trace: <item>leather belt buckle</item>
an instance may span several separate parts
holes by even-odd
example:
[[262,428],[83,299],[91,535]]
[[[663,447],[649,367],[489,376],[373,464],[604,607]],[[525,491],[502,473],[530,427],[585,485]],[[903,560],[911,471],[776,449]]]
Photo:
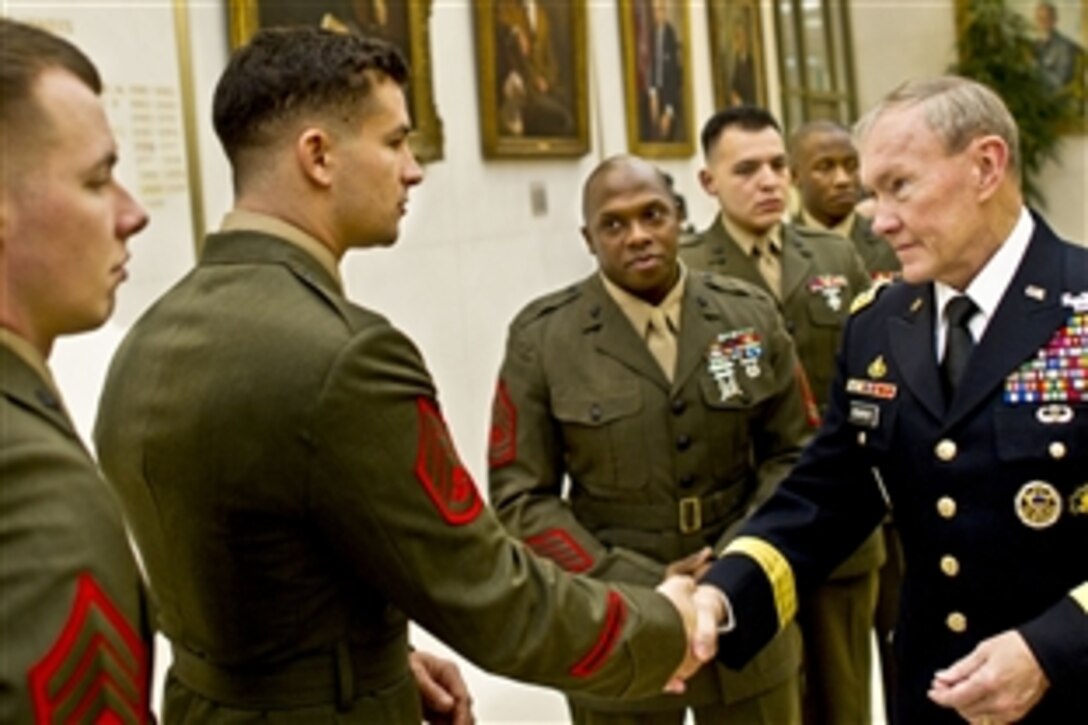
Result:
[[686,534],[698,533],[702,527],[702,512],[701,499],[698,497],[686,497],[680,499],[678,508],[679,518],[679,529],[681,533]]

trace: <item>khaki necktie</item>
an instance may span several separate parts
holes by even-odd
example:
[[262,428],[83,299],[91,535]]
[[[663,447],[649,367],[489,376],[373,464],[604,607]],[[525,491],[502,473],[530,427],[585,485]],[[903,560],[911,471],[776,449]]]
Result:
[[781,267],[779,257],[776,251],[772,248],[770,239],[766,236],[755,241],[752,253],[756,260],[757,266],[768,286],[776,298],[781,299]]
[[677,345],[676,340],[664,312],[659,308],[652,308],[646,332],[646,342],[651,353],[670,382],[673,380],[677,354]]

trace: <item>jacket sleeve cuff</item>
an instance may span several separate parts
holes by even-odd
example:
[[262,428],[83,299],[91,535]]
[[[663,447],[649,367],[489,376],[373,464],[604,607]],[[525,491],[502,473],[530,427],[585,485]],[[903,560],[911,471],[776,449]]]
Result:
[[1040,616],[1021,627],[1020,631],[1053,687],[1063,689],[1081,685],[1088,680],[1088,581],[1073,590]]

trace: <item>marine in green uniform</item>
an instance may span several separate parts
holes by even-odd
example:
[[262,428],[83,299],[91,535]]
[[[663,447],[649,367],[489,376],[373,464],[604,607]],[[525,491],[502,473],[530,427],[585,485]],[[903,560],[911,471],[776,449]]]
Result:
[[[792,175],[803,206],[794,221],[801,226],[832,232],[852,241],[875,284],[898,277],[901,265],[889,242],[874,232],[869,219],[855,212],[861,193],[858,151],[848,130],[833,121],[819,120],[803,124],[790,137],[789,152]],[[879,571],[877,602],[874,616],[886,714],[890,721],[895,695],[895,664],[892,642],[898,611],[903,565],[903,555],[897,532],[889,516],[881,526],[886,558]],[[828,722],[850,722],[855,715],[852,710],[841,710],[840,702],[850,703],[832,689],[826,695],[824,706]],[[843,679],[834,670],[840,659],[832,657],[825,663],[826,680],[832,682]]]
[[861,199],[858,153],[848,130],[833,121],[819,120],[804,124],[791,135],[789,147],[790,168],[801,202],[801,208],[793,223],[812,229],[831,232],[851,241],[874,281],[891,278],[897,275],[901,265],[888,241],[873,231],[871,220],[854,211]]
[[[511,539],[482,500],[448,433],[432,381],[414,344],[383,317],[350,302],[344,295],[337,265],[348,249],[393,244],[410,189],[423,178],[408,143],[410,127],[403,90],[407,69],[398,51],[384,41],[305,28],[262,31],[232,58],[214,94],[214,124],[233,167],[237,199],[220,232],[208,236],[198,266],[135,323],[110,366],[95,436],[104,470],[130,518],[174,656],[165,690],[165,722],[420,723],[422,706],[408,665],[408,620],[415,621],[483,668],[531,682],[618,697],[658,693],[686,658],[685,626],[674,602],[651,590],[572,577]],[[678,603],[695,588],[674,580],[664,588]]]
[[[707,165],[699,174],[704,189],[718,200],[722,211],[707,230],[681,249],[681,257],[692,269],[704,269],[750,282],[776,298],[821,411],[826,406],[842,331],[853,297],[870,286],[869,276],[851,243],[832,233],[811,230],[783,222],[789,178],[786,148],[776,120],[765,109],[738,107],[714,114],[705,125],[701,137]],[[870,634],[878,587],[878,572],[886,557],[880,533],[875,532],[803,605],[798,616],[805,642],[805,695],[806,723],[864,723],[870,720]]]
[[[809,427],[793,345],[769,296],[749,284],[702,272],[687,273],[676,257],[681,225],[669,186],[659,170],[637,157],[615,157],[602,162],[584,184],[584,237],[599,271],[569,287],[532,302],[512,321],[495,397],[489,455],[491,499],[502,522],[535,551],[570,569],[607,582],[650,584],[662,580],[668,568],[699,568],[701,549],[721,550],[758,500],[766,499],[796,460]],[[570,708],[577,723],[681,723],[689,707],[699,723],[743,722],[779,725],[799,719],[800,637],[788,629],[740,673],[710,665],[689,682],[684,700],[664,696],[624,703],[572,695]]]
[[100,327],[110,314],[128,255],[124,242],[146,224],[147,215],[112,175],[118,150],[100,100],[101,80],[91,61],[68,41],[8,19],[0,19],[0,280],[0,723],[149,723],[151,643],[142,581],[124,532],[120,510],[72,424],[46,363],[56,338]]

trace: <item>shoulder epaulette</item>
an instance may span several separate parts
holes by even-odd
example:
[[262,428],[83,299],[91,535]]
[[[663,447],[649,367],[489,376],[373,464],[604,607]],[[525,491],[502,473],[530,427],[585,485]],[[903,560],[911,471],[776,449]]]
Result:
[[513,321],[512,326],[519,327],[546,316],[576,300],[581,295],[582,289],[581,284],[575,284],[558,291],[547,294],[532,301],[521,310]]
[[680,234],[679,242],[679,246],[685,248],[699,246],[703,241],[702,233],[696,232],[684,232]]
[[742,297],[754,297],[771,301],[771,295],[754,284],[738,278],[707,271],[694,272],[694,278],[701,282],[707,287],[712,290]]
[[849,310],[851,315],[855,314],[867,307],[872,303],[883,289],[890,285],[893,280],[890,278],[882,278],[876,280],[870,287],[857,295],[854,299]]

